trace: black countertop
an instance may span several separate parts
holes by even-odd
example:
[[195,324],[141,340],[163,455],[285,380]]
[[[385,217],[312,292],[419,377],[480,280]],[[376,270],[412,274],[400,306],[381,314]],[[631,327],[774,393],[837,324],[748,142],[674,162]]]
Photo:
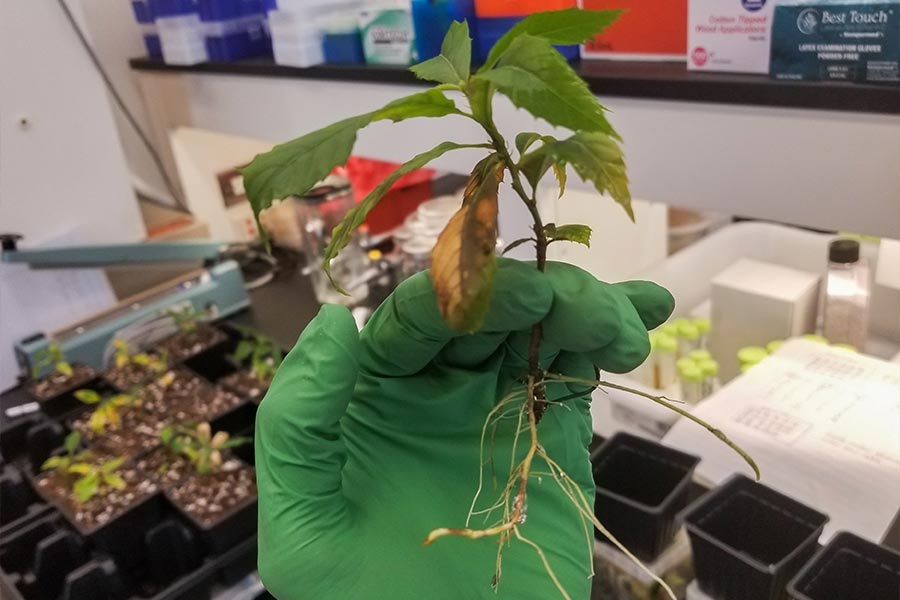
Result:
[[[593,92],[601,96],[613,96],[661,100],[846,111],[868,113],[900,114],[900,86],[860,84],[837,82],[808,82],[775,80],[763,75],[712,73],[688,71],[683,63],[631,61],[586,60],[575,64],[576,71],[586,80]],[[278,65],[270,58],[259,58],[226,63],[210,62],[187,66],[165,64],[161,59],[135,58],[129,62],[134,70],[308,79],[320,79],[353,82],[429,85],[414,76],[406,67],[374,65],[321,65],[305,68]]]

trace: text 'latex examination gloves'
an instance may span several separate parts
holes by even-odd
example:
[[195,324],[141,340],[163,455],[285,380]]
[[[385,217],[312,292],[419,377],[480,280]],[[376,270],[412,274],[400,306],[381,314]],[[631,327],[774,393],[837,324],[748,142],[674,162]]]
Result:
[[[666,320],[674,307],[669,292],[647,281],[608,285],[575,266],[550,262],[543,274],[527,263],[500,258],[489,312],[479,333],[463,335],[450,330],[441,318],[429,276],[423,272],[402,283],[378,310],[360,334],[346,307],[325,305],[286,358],[259,408],[256,427],[256,459],[259,494],[259,571],[269,591],[279,599],[549,599],[561,597],[534,549],[514,539],[503,553],[502,574],[496,594],[491,587],[497,552],[497,537],[472,540],[450,536],[425,547],[422,540],[436,527],[463,527],[479,482],[482,429],[489,411],[527,374],[527,347],[530,325],[543,321],[542,365],[549,371],[593,380],[594,368],[625,373],[641,363],[649,352],[648,331]],[[519,531],[541,547],[564,588],[576,600],[589,598],[591,553],[579,513],[552,477],[532,477],[528,488],[527,519]],[[540,443],[593,503],[594,491],[588,453],[591,437],[590,394],[548,407],[538,427]],[[484,487],[475,510],[493,506],[514,464],[521,460],[528,443],[518,443],[516,462],[510,462],[517,419],[506,419],[484,446]],[[555,383],[546,388],[550,401],[584,390],[586,386]],[[479,529],[501,520],[502,512],[475,516],[469,525]],[[547,472],[545,462],[536,458],[532,470]]]

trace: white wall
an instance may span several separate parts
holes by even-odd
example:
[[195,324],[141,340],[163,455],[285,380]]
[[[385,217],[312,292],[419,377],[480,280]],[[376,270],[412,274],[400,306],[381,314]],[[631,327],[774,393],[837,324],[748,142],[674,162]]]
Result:
[[[100,61],[126,105],[146,133],[149,127],[145,109],[134,75],[127,59],[147,55],[141,31],[133,16],[129,0],[76,0],[82,4],[84,18],[83,29]],[[153,162],[151,155],[121,111],[110,99],[120,139],[130,171],[162,196],[170,196],[158,169]],[[154,145],[165,144],[166,140],[150,140]],[[50,3],[57,0],[43,0]],[[67,0],[71,5],[75,0]]]
[[[883,115],[600,97],[613,112],[611,119],[624,138],[634,195],[645,200],[828,229],[900,238],[900,117]],[[151,93],[165,79],[177,79],[184,98],[167,97],[173,116],[169,124],[197,126],[226,133],[283,141],[348,116],[368,111],[400,96],[423,89],[415,86],[193,74],[163,75],[156,73],[142,75],[144,91]],[[420,119],[399,124],[378,123],[360,134],[357,153],[400,162],[444,139],[471,141],[483,138],[474,124],[461,117],[457,119]],[[510,131],[544,128],[528,115],[503,102],[495,112],[500,126]],[[467,173],[476,150],[449,154],[434,163],[438,168]]]
[[[144,230],[110,109],[101,80],[80,47],[58,4],[53,0],[3,0],[0,4],[0,229],[20,233],[31,239],[37,239],[73,228],[80,228],[85,240],[97,242],[137,240],[143,236]],[[72,9],[80,19],[80,6],[73,2]]]

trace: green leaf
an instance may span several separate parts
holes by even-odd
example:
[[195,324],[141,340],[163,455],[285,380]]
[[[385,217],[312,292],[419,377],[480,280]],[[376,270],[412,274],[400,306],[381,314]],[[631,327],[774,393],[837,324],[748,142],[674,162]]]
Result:
[[544,137],[540,134],[535,132],[521,132],[516,136],[515,143],[518,152],[520,156],[525,154],[530,146]]
[[393,101],[371,114],[371,121],[388,120],[398,122],[408,118],[423,117],[440,117],[452,114],[460,114],[454,102],[448,98],[440,90],[432,89],[427,91],[415,94]]
[[536,240],[533,238],[521,238],[512,242],[505,247],[501,253],[501,255],[505,255],[512,250],[526,243],[530,242],[534,243]]
[[470,72],[471,60],[471,40],[469,36],[469,29],[467,21],[459,22],[453,21],[442,43],[441,54],[409,68],[418,78],[448,84],[461,84],[468,80]]
[[73,431],[67,435],[64,441],[64,447],[68,455],[74,454],[79,445],[81,440],[81,433],[77,431]]
[[590,241],[592,230],[587,225],[574,224],[558,226],[552,223],[545,226],[545,232],[550,242],[561,241],[569,241],[582,244],[590,248]]
[[256,344],[253,340],[242,340],[237,346],[232,357],[235,362],[241,363],[249,357],[254,351]]
[[472,114],[476,121],[485,126],[492,122],[492,102],[494,90],[494,86],[487,80],[475,78],[471,78],[467,85],[467,94]]
[[604,110],[586,84],[575,72],[561,55],[545,40],[528,35],[521,35],[513,41],[496,68],[479,74],[474,78],[490,81],[517,106],[555,126],[564,127],[574,131],[599,131],[612,135],[616,135],[604,114]]
[[237,447],[248,444],[253,442],[253,438],[247,437],[234,437],[229,439],[218,447],[220,449],[225,449]]
[[566,139],[547,141],[543,146],[525,156],[519,163],[519,167],[531,185],[536,185],[539,180],[554,163],[569,164],[583,181],[592,183],[599,193],[609,195],[624,208],[630,219],[634,219],[624,159],[620,148],[616,141],[601,133],[593,132],[579,132]]
[[406,174],[420,168],[449,151],[464,148],[479,148],[488,146],[481,144],[459,144],[451,142],[443,142],[434,148],[418,155],[402,165],[388,176],[377,186],[358,204],[347,212],[343,220],[335,227],[330,241],[325,250],[323,264],[325,272],[337,290],[347,294],[335,281],[331,273],[330,262],[351,241],[354,230],[363,223],[367,215],[378,203],[396,181]]
[[113,488],[117,490],[121,490],[126,488],[127,484],[123,478],[117,474],[113,473],[103,473],[103,480],[106,485]]
[[451,328],[461,332],[474,332],[481,326],[488,309],[496,267],[495,249],[497,236],[498,192],[504,169],[502,159],[496,154],[491,154],[477,164],[473,170],[463,195],[463,205],[451,219],[440,235],[432,253],[432,263],[430,272],[437,298],[439,309],[444,319]]
[[595,11],[572,8],[562,10],[541,12],[530,15],[515,25],[502,37],[493,46],[484,65],[479,72],[489,69],[504,55],[515,39],[524,34],[541,38],[551,44],[560,45],[580,44],[589,40],[612,24],[623,11],[615,10]]
[[[345,164],[356,140],[357,132],[371,122],[373,114],[369,113],[340,121],[289,142],[275,146],[271,151],[256,156],[250,164],[239,170],[243,176],[246,193],[258,222],[260,212],[269,207],[273,201],[296,195],[303,195],[324,178],[336,167]],[[265,235],[264,231],[260,225],[260,234]]]
[[[454,103],[437,90],[430,90],[396,100],[379,110],[342,120],[293,140],[276,146],[270,151],[256,156],[250,164],[239,170],[243,176],[247,196],[259,225],[259,214],[275,201],[291,196],[305,194],[332,171],[335,167],[345,164],[355,143],[358,131],[374,121],[388,119],[395,122],[412,117],[436,117],[459,113]],[[260,226],[261,237],[267,241],[265,230]]]
[[99,483],[99,473],[94,472],[77,480],[73,486],[73,491],[76,498],[79,503],[85,503],[98,493]]
[[175,433],[173,426],[168,425],[162,429],[159,434],[160,439],[163,444],[168,446],[172,441]]
[[101,398],[100,394],[96,391],[91,389],[79,389],[74,392],[75,397],[80,401],[86,404],[96,404],[100,402]]

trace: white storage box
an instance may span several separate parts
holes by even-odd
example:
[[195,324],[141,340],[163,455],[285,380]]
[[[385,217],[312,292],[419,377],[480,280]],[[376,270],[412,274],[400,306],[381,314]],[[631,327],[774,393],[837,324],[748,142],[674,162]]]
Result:
[[712,283],[710,351],[720,365],[720,377],[724,383],[739,375],[738,350],[746,346],[764,346],[774,340],[781,340],[815,331],[820,276],[808,272],[750,259],[741,259],[717,275]]
[[319,27],[311,23],[307,14],[280,10],[269,12],[269,26],[272,40],[274,59],[277,64],[304,68],[320,64],[324,62],[321,33]]
[[[835,236],[816,233],[786,226],[759,222],[746,222],[726,226],[633,278],[653,281],[667,288],[676,299],[675,317],[702,314],[697,308],[709,303],[715,276],[743,257],[774,263],[823,276],[827,267],[828,245]],[[592,416],[594,432],[608,437],[620,429],[657,439],[678,419],[675,413],[644,398],[615,390],[598,390],[593,393]],[[870,310],[870,331],[865,353],[889,360],[900,350],[900,321],[897,317],[900,300],[900,291],[873,283]],[[878,249],[877,244],[862,243],[860,254],[876,267],[870,270],[873,274],[877,271]],[[625,376],[603,373],[603,379],[651,392]],[[618,419],[613,414],[613,405],[621,406]],[[625,414],[630,415],[626,422],[620,418]]]
[[205,41],[205,25],[201,22],[198,13],[166,17],[157,17],[156,22],[164,61],[168,64],[189,65],[207,62],[208,56]]

